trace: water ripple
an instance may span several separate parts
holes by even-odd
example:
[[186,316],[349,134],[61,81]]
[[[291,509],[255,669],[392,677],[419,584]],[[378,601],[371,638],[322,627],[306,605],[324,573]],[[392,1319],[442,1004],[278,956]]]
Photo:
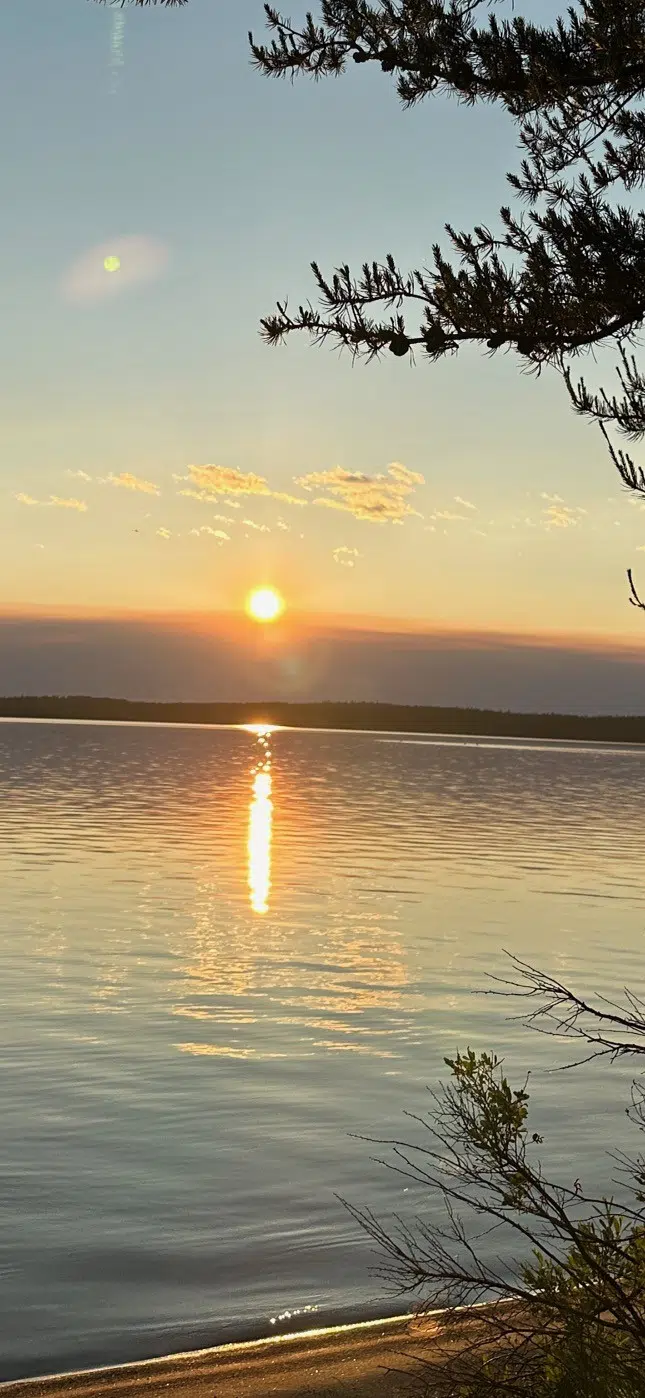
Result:
[[576,1076],[544,1076],[565,1048],[505,1020],[507,1004],[480,994],[487,971],[504,974],[504,947],[594,993],[638,989],[642,964],[645,857],[642,749],[353,734],[1,723],[0,728],[0,982],[3,993],[0,1182],[0,1379],[103,1363],[255,1333],[298,1313],[343,1314],[379,1301],[369,1246],[337,1202],[336,1194],[385,1213],[401,1208],[400,1183],[375,1163],[355,1134],[402,1135],[402,1111],[427,1111],[425,1087],[443,1076],[443,1055],[469,1043],[503,1052],[518,1079],[531,1066],[539,1121],[554,1165],[567,1176],[572,1145],[598,1188],[607,1182],[594,1116],[605,1112],[612,1145],[623,1139],[627,1072],[591,1067],[582,1093]]

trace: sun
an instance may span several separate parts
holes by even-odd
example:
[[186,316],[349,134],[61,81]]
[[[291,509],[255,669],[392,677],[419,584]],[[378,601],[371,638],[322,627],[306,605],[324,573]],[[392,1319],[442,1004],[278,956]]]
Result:
[[249,616],[255,621],[265,623],[274,621],[284,612],[284,601],[278,592],[273,587],[261,587],[253,590],[247,598],[246,609]]

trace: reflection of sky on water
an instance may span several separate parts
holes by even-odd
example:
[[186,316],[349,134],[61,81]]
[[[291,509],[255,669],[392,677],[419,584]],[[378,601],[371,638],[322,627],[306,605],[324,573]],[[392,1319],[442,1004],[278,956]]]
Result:
[[[0,1314],[4,1354],[38,1361],[39,1371],[116,1362],[153,1352],[234,1338],[252,1322],[277,1320],[313,1304],[347,1306],[382,1294],[368,1273],[375,1260],[338,1205],[336,1194],[379,1212],[400,1207],[402,1195],[355,1134],[414,1138],[400,1114],[428,1110],[426,1087],[445,1075],[443,1057],[469,1045],[503,1054],[513,1079],[533,1069],[534,1120],[557,1171],[566,1178],[571,1141],[585,1161],[585,1188],[603,1187],[599,1113],[615,1146],[623,1146],[630,1070],[591,1068],[583,1076],[540,1071],[567,1056],[562,1045],[504,1018],[519,1006],[480,995],[486,971],[504,975],[503,947],[565,977],[576,989],[620,999],[622,985],[640,984],[645,890],[644,752],[402,742],[376,735],[0,723],[0,1047],[3,1065],[3,1127],[0,1166],[11,1186],[0,1200]],[[3,1258],[21,1265],[3,1289]]]
[[[499,955],[498,947],[552,946],[553,969],[574,967],[581,943],[602,939],[602,903],[643,901],[645,861],[625,846],[623,820],[640,821],[640,753],[629,763],[623,751],[468,743],[277,731],[261,725],[244,730],[181,730],[38,724],[0,726],[1,839],[0,897],[4,878],[13,920],[19,905],[29,926],[23,930],[48,966],[47,982],[33,987],[42,1004],[65,996],[68,966],[75,965],[85,989],[85,1011],[121,1015],[141,1011],[149,990],[168,1014],[203,1026],[193,1051],[252,1056],[338,1054],[397,1056],[427,1032],[428,1014],[470,1014],[468,967]],[[21,730],[21,754],[13,766],[9,736]],[[564,910],[559,920],[548,907],[551,902]]]

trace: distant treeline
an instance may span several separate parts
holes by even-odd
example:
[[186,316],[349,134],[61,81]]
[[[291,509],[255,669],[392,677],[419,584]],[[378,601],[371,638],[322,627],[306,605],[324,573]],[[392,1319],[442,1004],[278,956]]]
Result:
[[484,709],[394,705],[385,703],[345,702],[294,703],[282,702],[232,703],[174,703],[135,701],[85,696],[21,696],[0,698],[0,717],[206,724],[228,724],[272,723],[289,727],[492,736],[523,737],[640,743],[645,742],[645,716],[587,716],[547,713],[522,714]]

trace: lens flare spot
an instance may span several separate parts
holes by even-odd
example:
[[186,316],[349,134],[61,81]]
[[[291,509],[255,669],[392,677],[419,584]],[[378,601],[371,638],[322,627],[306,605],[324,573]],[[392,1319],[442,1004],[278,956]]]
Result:
[[81,306],[90,306],[119,297],[136,286],[152,282],[161,276],[167,267],[169,256],[168,248],[156,239],[141,235],[127,235],[113,238],[89,250],[74,262],[62,278],[61,291],[66,301]]

